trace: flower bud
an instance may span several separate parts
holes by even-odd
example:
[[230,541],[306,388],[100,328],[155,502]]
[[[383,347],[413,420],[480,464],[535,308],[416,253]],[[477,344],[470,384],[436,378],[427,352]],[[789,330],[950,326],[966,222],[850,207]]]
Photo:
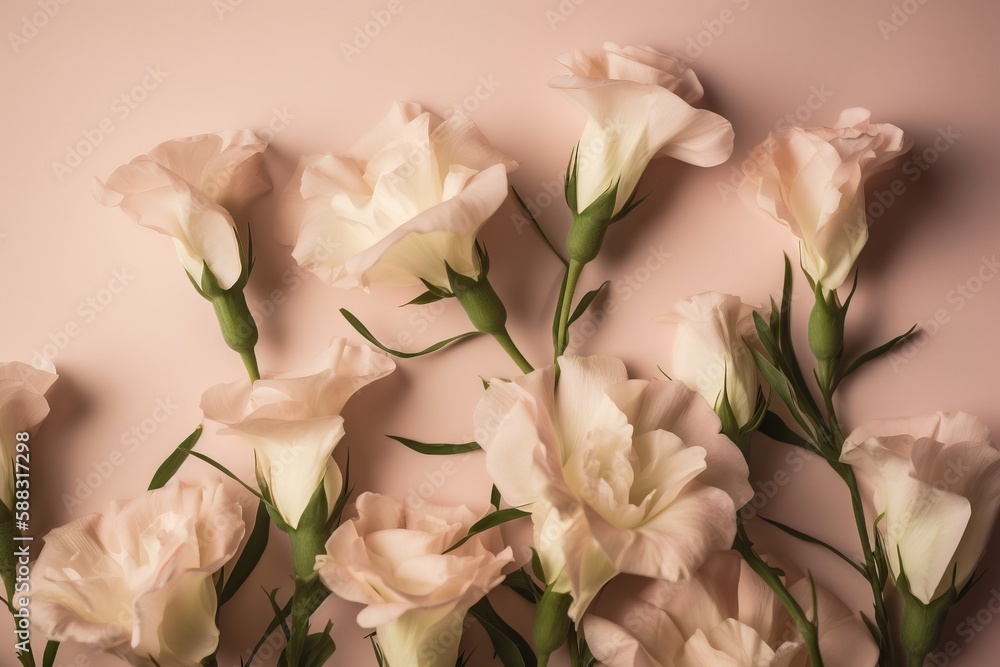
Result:
[[505,331],[507,312],[501,300],[490,284],[487,277],[488,261],[483,261],[479,278],[472,278],[457,272],[446,264],[446,270],[451,290],[468,315],[470,321],[478,331],[490,334],[498,334]]
[[540,656],[546,657],[561,647],[566,641],[569,631],[571,622],[568,613],[573,597],[568,593],[555,592],[551,583],[546,589],[538,603],[533,631],[533,640]]
[[954,585],[929,603],[925,603],[911,592],[905,574],[901,573],[896,580],[896,585],[904,601],[900,632],[901,641],[910,658],[910,664],[923,664],[924,660],[937,646],[940,640],[948,610],[957,601],[958,593]]

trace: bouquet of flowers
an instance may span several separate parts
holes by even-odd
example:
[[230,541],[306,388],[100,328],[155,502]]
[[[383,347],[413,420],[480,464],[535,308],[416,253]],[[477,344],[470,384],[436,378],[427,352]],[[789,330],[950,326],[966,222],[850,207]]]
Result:
[[[53,665],[61,642],[86,643],[134,665],[168,667],[218,664],[220,614],[259,564],[274,527],[290,545],[290,584],[258,597],[272,617],[254,651],[239,664],[261,664],[258,649],[274,635],[284,646],[271,664],[311,667],[338,663],[332,623],[317,621],[316,609],[331,595],[363,605],[356,624],[371,631],[372,663],[382,667],[541,666],[566,659],[572,667],[830,666],[921,665],[938,644],[949,608],[972,588],[1000,504],[1000,455],[981,421],[960,411],[846,426],[836,416],[841,382],[913,335],[914,328],[857,357],[845,355],[852,298],[863,285],[854,266],[868,239],[864,183],[911,147],[902,130],[851,107],[833,127],[784,126],[767,137],[744,162],[741,192],[751,208],[787,227],[799,239],[799,257],[783,259],[783,292],[757,308],[732,295],[707,291],[679,301],[664,319],[678,328],[672,366],[658,378],[631,378],[620,359],[581,355],[571,346],[574,325],[605,296],[593,266],[607,235],[628,234],[628,218],[655,184],[640,179],[652,159],[663,156],[705,168],[730,159],[735,133],[726,118],[697,106],[703,87],[686,63],[647,47],[606,44],[596,55],[574,50],[557,59],[568,71],[549,82],[587,117],[582,134],[569,156],[563,188],[573,224],[560,240],[507,183],[518,162],[499,152],[461,110],[443,118],[413,103],[400,103],[345,152],[305,156],[282,195],[272,234],[302,268],[333,288],[376,292],[385,285],[414,287],[407,309],[451,300],[468,315],[470,329],[419,351],[393,349],[347,309],[340,312],[367,345],[335,338],[304,368],[262,372],[257,357],[258,328],[243,291],[254,269],[254,237],[238,220],[239,207],[273,189],[261,159],[267,143],[248,130],[168,140],[93,184],[95,198],[172,239],[189,282],[215,311],[224,341],[245,363],[246,376],[205,390],[203,416],[254,461],[255,479],[243,479],[197,448],[202,426],[166,456],[144,493],[53,530],[34,559],[27,530],[29,445],[50,408],[44,394],[57,377],[54,368],[0,363],[0,499],[0,566],[22,666]],[[484,379],[481,399],[472,415],[457,415],[474,425],[474,442],[428,443],[393,434],[399,445],[428,456],[481,455],[494,485],[465,505],[418,504],[357,488],[331,455],[349,428],[342,411],[353,395],[408,362],[477,336],[490,337],[511,357],[508,375]],[[810,572],[757,549],[745,524],[752,515],[749,454],[763,436],[787,444],[844,481],[858,542],[842,550],[807,533],[807,527],[768,522],[845,560],[871,591],[867,606],[856,612],[814,582]],[[529,360],[508,330],[504,297],[491,285],[491,273],[518,269],[493,263],[479,232],[511,194],[563,275],[551,312],[551,357]],[[813,298],[808,318],[794,318],[791,306],[797,264]],[[461,636],[471,622],[482,626],[493,648],[462,651]],[[200,467],[202,484],[173,480],[180,467]],[[231,492],[235,484],[253,496],[256,507],[243,507]],[[517,593],[501,605],[490,602],[498,586]],[[795,349],[796,327],[803,326],[809,349]],[[531,635],[513,627],[527,613]],[[499,528],[511,522],[526,524],[523,533]]]

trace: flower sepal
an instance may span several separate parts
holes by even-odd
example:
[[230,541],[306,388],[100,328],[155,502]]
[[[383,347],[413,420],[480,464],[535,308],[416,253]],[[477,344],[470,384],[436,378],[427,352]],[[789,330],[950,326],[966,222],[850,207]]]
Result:
[[835,375],[843,354],[845,322],[850,296],[842,306],[836,290],[827,290],[819,283],[814,283],[815,302],[808,320],[808,340],[810,348],[818,363],[817,372],[821,385],[825,388],[832,387]]
[[941,637],[946,617],[950,607],[959,599],[959,594],[954,584],[954,569],[952,585],[943,593],[929,603],[925,603],[911,592],[900,553],[900,572],[896,579],[895,584],[904,602],[900,631],[901,641],[909,657],[909,665],[923,665],[925,659],[937,646]]
[[582,211],[578,211],[576,191],[579,165],[577,147],[572,154],[568,168],[565,189],[566,201],[572,213],[573,220],[565,241],[570,259],[585,264],[596,258],[600,251],[607,229],[616,219],[615,209],[620,179],[616,179],[608,188]]
[[555,584],[549,584],[546,588],[537,605],[536,616],[533,628],[533,638],[534,644],[539,654],[539,666],[547,664],[549,655],[559,649],[567,640],[571,625],[571,620],[568,613],[572,600],[572,594],[565,592],[559,592],[555,590]]
[[452,296],[456,298],[466,312],[470,321],[478,331],[493,335],[502,334],[506,329],[507,312],[501,300],[488,280],[489,258],[484,248],[477,243],[475,247],[480,267],[478,276],[473,278],[456,271],[446,262],[445,266]]

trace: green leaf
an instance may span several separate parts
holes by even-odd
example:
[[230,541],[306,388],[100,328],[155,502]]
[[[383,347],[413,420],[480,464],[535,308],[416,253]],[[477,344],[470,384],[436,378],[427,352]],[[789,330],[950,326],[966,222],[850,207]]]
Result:
[[542,595],[543,591],[532,579],[523,568],[519,568],[506,576],[502,584],[512,590],[521,597],[532,604],[536,604]]
[[477,331],[467,332],[447,339],[437,343],[419,352],[404,352],[392,349],[387,347],[377,340],[370,332],[355,316],[345,309],[341,308],[340,312],[357,331],[361,335],[367,340],[374,345],[385,352],[393,356],[406,359],[422,356],[436,351],[452,343],[463,339],[480,335],[482,332]]
[[239,558],[234,566],[219,598],[219,605],[224,604],[233,597],[256,567],[268,543],[270,524],[267,508],[265,502],[259,502],[253,529],[247,541]]
[[492,507],[499,509],[501,501],[501,495],[499,490],[494,483],[491,490],[491,495],[490,502]]
[[546,245],[564,266],[568,267],[568,262],[556,248],[549,239],[534,216],[530,211],[518,192],[512,187],[512,191],[518,203],[522,209],[526,217],[543,240]]
[[189,455],[204,461],[218,470],[238,483],[262,502],[266,502],[262,495],[225,467],[213,459],[203,454],[190,450]]
[[488,514],[473,524],[466,535],[443,553],[447,553],[458,548],[473,536],[504,523],[525,517],[530,516],[530,513],[516,508],[507,508]]
[[56,658],[60,644],[59,642],[50,640],[46,644],[43,656],[43,667],[52,667]]
[[805,542],[823,547],[852,566],[857,571],[863,576],[867,578],[867,574],[864,568],[855,562],[843,553],[831,545],[821,540],[806,533],[799,531],[784,524],[767,518],[761,515],[757,515],[765,522],[776,527],[795,538]]
[[200,424],[163,462],[154,474],[147,490],[153,490],[161,488],[171,479],[186,459],[191,450],[198,441],[204,428]]
[[790,429],[776,413],[767,410],[758,428],[759,432],[776,441],[803,448],[813,450],[813,446],[804,438]]
[[611,281],[606,281],[597,288],[586,293],[580,300],[577,306],[568,320],[568,325],[571,325],[582,316],[593,301],[603,289],[609,285]]
[[881,356],[891,350],[892,348],[913,336],[916,330],[917,325],[915,323],[908,331],[873,349],[863,354],[853,361],[834,383],[834,389],[849,375],[865,364]]
[[486,631],[490,637],[496,654],[500,659],[504,667],[537,667],[537,660],[531,647],[526,640],[501,618],[493,608],[485,596],[470,608],[470,612]]
[[387,437],[400,443],[412,450],[419,453],[429,455],[447,455],[460,454],[478,450],[480,449],[479,443],[474,442],[451,444],[447,443],[433,444],[425,443],[410,439],[392,435],[387,435]]
[[539,553],[533,548],[531,548],[531,564],[532,572],[538,581],[545,582],[546,580],[543,567],[541,563]]
[[424,305],[436,302],[448,297],[441,296],[430,291],[425,291],[425,292],[404,304],[402,306],[419,305]]
[[779,396],[789,409],[790,413],[799,425],[808,435],[812,433],[798,411],[798,407],[792,394],[791,389],[784,375],[761,354],[755,349],[749,348],[758,368],[765,380]]
[[332,621],[328,621],[323,631],[311,634],[306,637],[303,649],[303,655],[305,658],[301,661],[304,667],[322,667],[330,658],[335,653],[336,647],[335,643],[329,633],[333,625]]

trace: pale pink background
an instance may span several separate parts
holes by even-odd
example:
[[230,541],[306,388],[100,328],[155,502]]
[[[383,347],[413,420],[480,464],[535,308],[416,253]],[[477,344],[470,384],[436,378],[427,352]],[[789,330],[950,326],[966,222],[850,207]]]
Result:
[[[708,94],[704,104],[731,119],[737,134],[735,155],[726,165],[704,170],[666,161],[651,168],[639,189],[653,191],[640,210],[610,233],[603,256],[584,274],[588,289],[609,277],[617,311],[586,340],[573,339],[578,352],[621,355],[635,376],[651,377],[670,365],[673,328],[652,321],[682,296],[711,289],[742,294],[747,301],[760,304],[779,289],[781,251],[796,252],[786,232],[722,193],[746,152],[789,112],[810,123],[831,123],[843,107],[865,105],[878,121],[898,123],[935,162],[914,181],[902,164],[871,185],[882,192],[901,177],[906,190],[876,221],[860,266],[862,283],[849,329],[852,349],[871,346],[937,314],[948,321],[897,361],[880,360],[844,386],[842,416],[853,425],[867,418],[960,409],[976,414],[1000,434],[997,387],[1000,280],[986,281],[970,300],[954,295],[998,249],[997,128],[1000,9],[992,2],[742,0],[611,2],[596,0],[487,3],[398,0],[401,11],[349,62],[341,47],[389,2],[273,2],[242,0],[68,2],[46,21],[38,0],[6,0],[0,9],[2,32],[22,32],[25,20],[46,24],[15,49],[7,35],[0,57],[4,90],[0,183],[5,210],[0,226],[0,359],[28,361],[74,322],[78,333],[53,357],[62,377],[50,394],[52,414],[35,442],[32,531],[36,534],[141,491],[160,461],[200,421],[199,398],[206,387],[242,376],[240,359],[223,345],[211,308],[189,287],[168,240],[131,224],[119,211],[98,206],[87,184],[167,138],[245,126],[274,130],[266,164],[279,191],[301,154],[344,149],[398,100],[415,100],[442,114],[462,103],[497,147],[522,163],[510,181],[527,197],[545,206],[542,223],[559,239],[569,218],[554,190],[583,120],[546,82],[561,70],[551,58],[573,46],[594,50],[606,39],[690,55]],[[402,362],[397,373],[360,393],[346,409],[348,435],[336,453],[341,462],[349,447],[357,489],[417,494],[423,480],[448,478],[431,499],[486,508],[489,487],[480,456],[464,457],[451,477],[440,473],[442,461],[410,453],[383,437],[386,432],[439,441],[468,440],[481,377],[517,370],[489,340],[479,340],[427,358]],[[271,240],[272,194],[248,212],[260,258],[248,291],[263,334],[259,354],[263,368],[286,369],[318,352],[334,334],[360,340],[336,311],[348,306],[388,342],[408,332],[411,349],[468,329],[457,306],[398,309],[415,291],[340,292],[296,273],[288,251]],[[508,201],[483,233],[494,261],[492,278],[510,311],[512,333],[536,365],[546,360],[558,267],[530,229],[518,230]],[[770,481],[780,468],[791,476],[763,511],[850,549],[854,539],[842,485],[815,461],[796,473],[781,447],[762,441],[754,447],[755,478]],[[263,586],[288,588],[288,550],[276,532],[263,567],[223,614],[223,666],[236,665],[265,622]],[[987,625],[969,641],[961,619],[981,611],[1000,587],[1000,572],[993,568],[948,619],[946,634],[962,651],[950,664],[966,667],[996,664],[1000,625]],[[862,582],[826,552],[792,543],[758,522],[753,529],[764,547],[791,556],[854,606],[868,608]],[[352,623],[357,606],[330,599],[319,613],[335,620],[336,664],[374,664],[363,632]],[[252,462],[243,443],[215,437],[211,426],[200,447],[249,477]],[[73,508],[61,500],[116,449],[126,461]],[[98,144],[61,180],[52,167],[107,118]],[[134,424],[151,429],[158,399],[176,406],[141,446],[131,453],[122,438]],[[105,290],[118,268],[133,278],[95,317],[81,303],[110,296]],[[118,664],[110,659],[66,646],[58,665]],[[473,664],[488,664],[489,649],[480,631],[472,630]],[[672,255],[667,265],[649,274],[640,266],[659,248]],[[961,137],[938,154],[932,144],[949,127]],[[809,301],[799,283],[797,322],[803,326]],[[3,665],[10,664],[8,620],[2,620]],[[209,469],[193,460],[182,475],[196,479]],[[509,607],[525,631],[528,614],[515,600]],[[140,90],[148,67],[166,74]],[[998,537],[987,560],[1000,553]]]

